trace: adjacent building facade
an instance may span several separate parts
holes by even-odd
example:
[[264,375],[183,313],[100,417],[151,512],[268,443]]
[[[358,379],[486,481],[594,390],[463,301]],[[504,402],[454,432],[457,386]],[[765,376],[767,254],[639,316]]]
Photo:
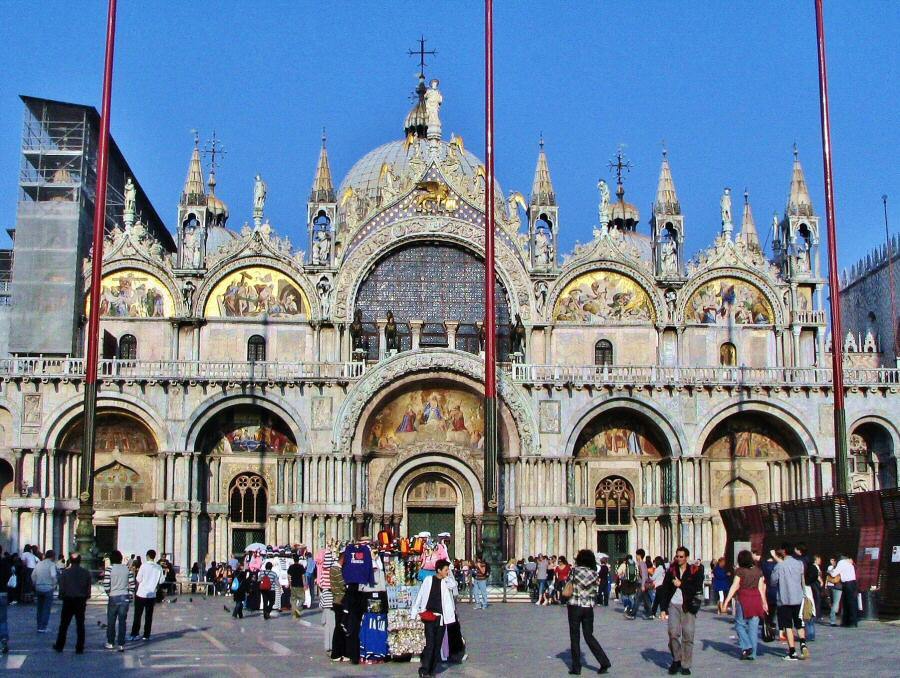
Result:
[[[455,557],[472,556],[478,548],[483,505],[482,314],[485,170],[460,137],[442,132],[438,83],[420,80],[417,99],[394,140],[363,156],[335,189],[324,141],[315,169],[305,224],[274,225],[265,217],[266,182],[254,181],[252,223],[230,229],[228,207],[216,193],[216,174],[204,176],[199,148],[193,148],[177,210],[176,239],[154,223],[134,180],[123,176],[122,204],[107,235],[102,262],[101,331],[104,335],[95,472],[97,543],[112,545],[120,516],[146,516],[155,519],[158,545],[183,569],[196,561],[223,559],[249,542],[322,544],[330,536],[349,538],[390,526],[401,533],[450,531]],[[777,225],[773,259],[763,253],[747,195],[738,221],[727,189],[722,198],[722,228],[714,243],[691,258],[684,250],[685,219],[668,159],[664,155],[648,228],[626,196],[621,174],[602,185],[593,239],[564,256],[557,247],[562,222],[545,151],[540,146],[531,195],[498,192],[496,290],[500,339],[500,502],[507,554],[567,553],[585,546],[615,554],[641,546],[651,553],[669,553],[681,542],[706,559],[720,553],[726,540],[717,509],[832,492],[834,438],[819,225],[796,152],[785,213]],[[80,461],[84,323],[91,267],[100,264],[81,244],[77,270],[20,262],[20,243],[60,230],[30,214],[45,208],[23,194],[13,268],[9,358],[2,361],[0,478],[2,539],[17,546],[33,541],[67,551],[73,544]],[[847,415],[851,432],[864,442],[854,447],[853,481],[868,490],[897,483],[898,370],[848,367]],[[37,278],[59,276],[52,325],[33,315]],[[86,221],[69,238],[84,244]]]

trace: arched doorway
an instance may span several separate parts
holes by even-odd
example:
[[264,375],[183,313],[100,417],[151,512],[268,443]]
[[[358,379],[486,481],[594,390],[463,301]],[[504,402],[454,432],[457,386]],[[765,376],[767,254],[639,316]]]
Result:
[[[453,535],[456,530],[456,513],[460,503],[460,497],[454,485],[447,476],[437,473],[427,473],[417,478],[408,487],[405,503],[407,518],[407,531],[411,535],[424,531],[430,532],[435,539],[441,532]],[[449,556],[454,557],[455,551],[453,540],[450,541]]]
[[595,522],[598,528],[597,537],[597,551],[609,555],[613,562],[617,562],[619,558],[629,552],[628,532],[632,522],[634,503],[634,490],[629,482],[620,476],[610,476],[600,481],[595,490]]
[[258,474],[246,471],[233,478],[229,486],[228,495],[229,516],[232,528],[231,532],[232,550],[233,554],[242,554],[247,546],[255,542],[266,543],[265,527],[268,507],[268,489],[265,480]]
[[5,551],[18,551],[18,544],[12,544],[13,534],[13,527],[11,523],[11,513],[8,507],[8,498],[15,495],[14,471],[11,464],[4,459],[0,459],[0,530],[2,530],[2,538],[0,538],[0,543]]
[[[118,521],[121,516],[142,516],[152,521],[156,467],[155,458],[158,448],[156,437],[146,423],[131,413],[115,409],[109,409],[98,412],[96,426],[94,472],[95,544],[100,553],[109,553],[118,547]],[[67,427],[61,436],[58,448],[75,455],[81,455],[84,431],[83,418],[79,417]],[[65,461],[62,455],[57,454],[60,473]],[[72,479],[76,488],[78,479]]]

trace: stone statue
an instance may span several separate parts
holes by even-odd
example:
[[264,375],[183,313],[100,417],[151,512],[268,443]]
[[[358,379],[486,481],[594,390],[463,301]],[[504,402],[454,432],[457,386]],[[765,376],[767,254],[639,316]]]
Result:
[[397,328],[392,311],[387,311],[387,320],[384,331],[385,335],[385,347],[387,352],[394,351],[396,352],[400,350]]
[[365,351],[363,332],[362,313],[361,309],[357,308],[354,312],[354,318],[349,327],[349,331],[351,339],[351,345],[353,352],[360,351]]
[[810,265],[810,260],[809,256],[810,252],[810,247],[807,241],[803,238],[801,238],[796,248],[796,267],[798,272],[808,272],[811,270]]
[[427,121],[427,137],[440,139],[441,135],[441,122],[439,116],[440,107],[442,103],[442,96],[438,88],[439,82],[436,78],[430,81],[430,86],[424,96]]
[[185,311],[186,315],[190,315],[191,311],[193,294],[195,290],[195,285],[191,280],[187,280],[184,284],[181,291]]
[[538,314],[543,314],[546,303],[548,294],[548,284],[542,280],[535,284],[536,309]]
[[261,226],[265,202],[267,195],[267,185],[258,173],[255,177],[253,199],[253,216],[254,222],[257,227]]
[[330,309],[332,285],[327,276],[323,276],[316,285],[316,289],[320,300],[321,314],[323,319],[330,317]]
[[600,198],[598,210],[599,222],[601,230],[606,227],[610,220],[610,213],[609,209],[610,203],[610,192],[607,183],[601,179],[598,183],[598,187]]
[[661,245],[660,265],[662,273],[676,273],[678,268],[677,255],[677,247],[675,242],[670,238],[666,238]]
[[331,246],[331,237],[329,231],[324,228],[320,228],[315,234],[312,249],[312,263],[315,265],[326,265],[330,262]]
[[200,269],[202,265],[200,228],[195,225],[185,229],[183,237],[183,255],[182,259],[183,265],[187,268]]
[[534,254],[535,266],[546,267],[551,264],[553,255],[553,246],[550,237],[547,236],[546,229],[540,228],[535,231]]
[[477,335],[478,339],[479,351],[484,351],[485,349],[486,334],[485,327],[483,323],[477,323]]
[[670,321],[674,322],[676,307],[677,294],[675,290],[670,288],[665,291],[664,298],[667,305],[669,316]]
[[510,335],[511,349],[511,353],[517,353],[524,356],[526,347],[526,330],[520,315],[516,313],[515,318],[515,322]]
[[730,232],[733,225],[732,218],[732,204],[730,191],[731,189],[726,187],[720,200],[722,224],[726,231]]
[[128,177],[125,183],[123,197],[124,195],[123,221],[126,227],[131,226],[134,222],[136,211],[136,188],[131,177]]

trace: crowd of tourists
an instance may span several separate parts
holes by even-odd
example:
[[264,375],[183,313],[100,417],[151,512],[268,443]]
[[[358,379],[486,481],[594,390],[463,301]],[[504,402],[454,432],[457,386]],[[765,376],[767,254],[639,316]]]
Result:
[[[845,554],[825,562],[819,554],[809,554],[804,544],[784,545],[765,554],[748,550],[741,551],[734,566],[722,557],[705,566],[681,546],[671,558],[651,557],[641,548],[612,562],[608,555],[581,549],[571,564],[565,556],[536,555],[503,565],[502,585],[529,595],[535,606],[566,605],[571,647],[571,675],[582,672],[581,635],[605,674],[612,663],[593,633],[593,608],[618,600],[625,619],[666,620],[671,661],[668,674],[691,675],[696,615],[707,602],[721,615],[732,615],[739,660],[756,660],[759,640],[786,642],[785,661],[808,659],[818,623],[856,627],[859,615],[855,563]],[[204,568],[195,563],[184,586],[191,591],[231,597],[231,604],[223,607],[235,619],[243,619],[245,612],[260,612],[265,621],[281,610],[298,618],[315,603],[322,611],[325,649],[333,661],[361,662],[368,654],[366,642],[387,645],[385,624],[364,623],[365,616],[375,611],[389,581],[405,573],[416,585],[409,615],[418,616],[424,630],[419,675],[432,676],[438,659],[458,659],[465,654],[455,602],[467,594],[475,609],[487,609],[491,566],[481,558],[450,561],[443,541],[425,541],[414,568],[381,560],[377,543],[346,543],[333,541],[316,553],[301,544],[277,548],[262,547]],[[62,601],[55,650],[62,653],[72,620],[76,627],[75,653],[85,652],[85,609],[92,590],[92,579],[75,552],[67,558],[28,544],[20,554],[0,554],[0,581],[7,584],[0,592],[0,652],[9,653],[8,605],[35,604],[37,633],[47,633],[54,596]],[[108,597],[105,648],[123,652],[126,641],[141,642],[151,638],[154,606],[176,593],[176,572],[167,558],[149,550],[142,556],[111,552],[99,581]],[[129,633],[127,616],[132,605],[134,609]],[[447,653],[447,637],[457,652]]]

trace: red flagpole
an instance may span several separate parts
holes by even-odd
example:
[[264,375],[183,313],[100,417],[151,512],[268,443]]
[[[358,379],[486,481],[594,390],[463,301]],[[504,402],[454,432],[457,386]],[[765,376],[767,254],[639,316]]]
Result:
[[843,356],[843,336],[840,305],[834,203],[830,125],[824,21],[822,0],[815,0],[820,106],[827,230],[828,238],[828,252],[832,349],[835,453],[835,493],[845,493],[849,491],[846,420],[844,401]]
[[93,562],[92,551],[94,542],[93,513],[93,476],[99,346],[99,315],[108,172],[110,114],[116,15],[116,0],[108,0],[108,11],[99,139],[98,143],[96,189],[94,208],[92,263],[91,272],[90,303],[87,332],[87,345],[85,361],[84,424],[80,488],[79,524],[76,532],[79,552],[87,566]]

